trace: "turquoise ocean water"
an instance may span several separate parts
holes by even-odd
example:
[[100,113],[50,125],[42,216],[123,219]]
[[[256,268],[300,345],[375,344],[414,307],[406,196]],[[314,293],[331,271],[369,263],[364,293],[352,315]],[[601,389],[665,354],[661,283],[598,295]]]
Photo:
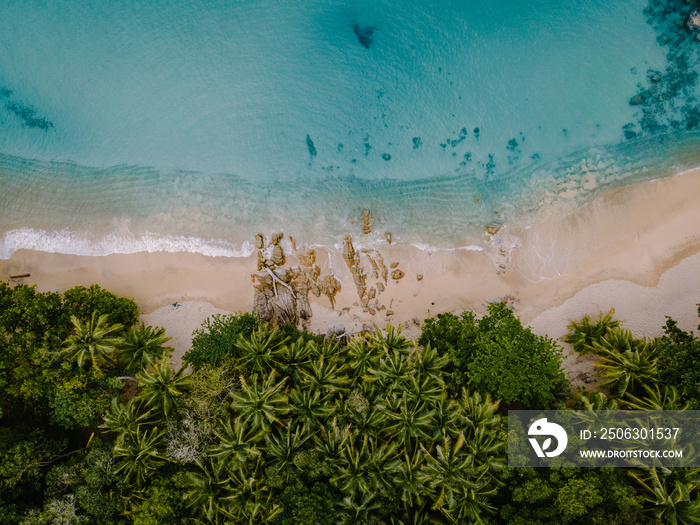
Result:
[[[250,253],[253,234],[283,231],[308,244],[336,245],[346,233],[360,235],[362,211],[370,210],[374,232],[367,239],[379,241],[387,230],[400,242],[443,248],[478,245],[486,223],[527,221],[546,206],[559,206],[563,214],[610,187],[636,183],[700,165],[700,109],[697,98],[700,41],[683,26],[691,7],[681,0],[500,0],[344,0],[180,0],[25,0],[0,2],[0,259],[21,248],[84,254],[168,250],[235,256]],[[640,94],[637,106],[628,102]]]

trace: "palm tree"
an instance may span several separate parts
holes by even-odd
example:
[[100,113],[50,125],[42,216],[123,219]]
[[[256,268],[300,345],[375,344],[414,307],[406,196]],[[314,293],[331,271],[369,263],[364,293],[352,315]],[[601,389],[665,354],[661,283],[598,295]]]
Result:
[[401,498],[406,507],[410,507],[422,505],[424,498],[425,489],[420,474],[425,456],[416,447],[409,456],[408,450],[404,450],[403,456],[403,460],[399,462],[394,473],[393,480],[394,486],[400,490]]
[[196,509],[195,515],[200,519],[200,523],[223,525],[231,515],[231,487],[227,478],[220,476],[222,469],[213,467],[207,468],[200,464],[202,470],[197,472],[190,472],[186,474],[186,485],[187,489],[184,496],[187,505]]
[[442,377],[443,372],[450,361],[448,356],[440,356],[437,351],[428,345],[415,354],[416,369],[421,376],[425,378],[434,378],[442,382]]
[[125,336],[123,342],[118,350],[118,355],[120,360],[124,365],[126,369],[131,369],[135,367],[140,370],[145,370],[149,365],[153,365],[157,360],[163,358],[165,354],[171,352],[172,348],[162,346],[172,338],[165,336],[165,329],[161,328],[146,327],[143,321],[137,326],[132,326]]
[[144,403],[147,407],[156,409],[167,417],[174,411],[182,394],[191,388],[191,378],[185,374],[184,364],[177,372],[173,372],[168,359],[163,357],[153,368],[150,372],[145,370],[135,374],[141,391],[134,399]]
[[610,330],[619,327],[620,321],[613,320],[614,308],[612,308],[605,316],[601,310],[597,321],[593,323],[588,315],[584,316],[580,323],[572,322],[568,327],[571,332],[564,337],[564,342],[572,344],[575,350],[580,353],[584,353],[592,350],[593,342],[599,342],[607,336]]
[[368,373],[364,379],[369,382],[378,382],[384,395],[397,391],[402,392],[406,390],[409,379],[409,368],[410,364],[403,353],[399,350],[394,349],[381,358],[377,366],[369,369]]
[[267,431],[273,423],[285,426],[280,419],[290,411],[288,404],[288,398],[282,390],[287,378],[283,379],[274,385],[275,372],[271,371],[264,383],[258,384],[258,377],[255,373],[250,379],[250,383],[241,375],[241,391],[231,393],[231,407],[238,415],[242,423],[248,423],[254,428],[259,428]]
[[149,476],[167,460],[159,454],[158,447],[162,442],[165,431],[154,428],[149,432],[138,427],[133,434],[126,434],[123,439],[118,440],[114,446],[113,455],[118,460],[115,467],[114,474],[123,472],[127,483],[134,478],[140,488]]
[[414,440],[420,441],[424,440],[426,441],[430,440],[430,432],[433,425],[435,412],[427,408],[426,404],[409,402],[405,393],[402,398],[393,403],[391,403],[385,413],[387,418],[387,423],[384,428],[383,435],[392,436],[396,438],[398,442],[407,446]]
[[375,501],[376,494],[366,494],[361,496],[357,502],[358,497],[349,496],[345,497],[340,504],[341,510],[338,517],[338,523],[345,525],[363,525],[371,522],[372,513],[381,508],[381,501]]
[[113,362],[113,355],[117,347],[123,342],[122,338],[113,335],[124,328],[122,324],[107,325],[108,313],[96,318],[98,312],[93,312],[91,318],[87,323],[83,323],[75,316],[70,317],[75,331],[66,339],[64,353],[72,360],[77,361],[78,366],[82,368],[89,362],[96,368]]
[[632,408],[636,410],[655,411],[678,411],[689,410],[691,406],[689,401],[683,402],[680,395],[675,387],[671,386],[664,386],[661,390],[657,383],[652,386],[648,385],[644,385],[647,395],[642,399],[634,396],[628,393],[624,402]]
[[605,340],[600,343],[593,343],[594,350],[603,358],[597,365],[605,369],[603,375],[606,379],[601,385],[608,388],[614,397],[620,398],[628,392],[633,393],[641,390],[646,385],[654,384],[657,380],[658,374],[656,351],[646,342],[642,341],[641,345],[634,343],[623,337],[615,339],[617,345],[621,345],[627,349],[622,351],[618,350]]
[[337,483],[342,492],[351,496],[355,496],[356,494],[367,495],[372,493],[371,487],[368,479],[366,475],[369,460],[368,453],[368,437],[364,435],[358,448],[353,440],[350,440],[342,450],[337,466],[337,472],[330,480],[331,483]]
[[384,351],[375,344],[368,344],[367,340],[363,337],[358,337],[351,342],[346,348],[346,353],[348,357],[348,364],[352,372],[353,379],[356,380],[366,374],[370,368],[376,367]]
[[274,353],[274,357],[279,363],[279,369],[285,374],[291,377],[295,385],[299,380],[299,371],[309,363],[313,344],[311,341],[304,342],[301,336],[297,341],[286,345],[282,345],[277,348]]
[[216,436],[220,439],[219,443],[211,449],[210,457],[216,460],[219,469],[226,468],[230,470],[235,470],[242,467],[248,460],[259,457],[263,451],[256,445],[263,440],[264,433],[261,428],[251,428],[237,419],[233,424],[230,418],[222,421],[223,433],[216,432]]
[[306,426],[310,429],[315,429],[324,423],[325,419],[330,416],[333,411],[333,407],[328,402],[329,396],[322,394],[320,390],[311,391],[307,389],[293,388],[289,394],[289,398],[291,410],[290,414],[293,419]]
[[350,380],[344,372],[345,366],[339,366],[337,356],[321,356],[313,360],[304,368],[300,370],[300,388],[305,388],[311,390],[317,390],[325,394],[339,392],[347,392]]
[[235,344],[240,353],[239,362],[244,370],[266,374],[276,367],[276,356],[280,347],[286,342],[288,338],[281,339],[277,326],[270,330],[268,323],[261,323],[249,338],[241,336]]
[[129,401],[126,405],[122,403],[118,397],[113,397],[110,409],[108,409],[103,418],[105,422],[99,427],[106,429],[107,432],[113,432],[120,435],[133,434],[141,424],[146,423],[152,414],[152,410],[140,413],[133,399]]
[[314,449],[319,455],[322,461],[327,462],[332,468],[336,468],[347,446],[351,440],[351,434],[349,428],[343,428],[339,427],[336,420],[333,420],[329,428],[321,428],[319,433],[314,435]]
[[630,474],[645,490],[645,500],[652,506],[648,509],[657,518],[674,525],[687,525],[700,523],[700,501],[695,493],[700,485],[700,480],[697,469],[684,468],[678,469],[664,469],[660,471],[666,475],[660,477],[658,468],[648,468],[643,472],[631,472]]
[[267,447],[267,457],[266,466],[270,466],[277,469],[281,469],[292,461],[294,457],[311,437],[305,426],[294,425],[290,425],[279,434],[271,433],[265,436]]
[[414,343],[401,336],[401,327],[395,328],[391,325],[387,325],[385,336],[378,327],[374,336],[370,338],[370,344],[374,344],[384,351],[386,353],[390,353],[397,351],[406,354],[408,350],[414,346]]

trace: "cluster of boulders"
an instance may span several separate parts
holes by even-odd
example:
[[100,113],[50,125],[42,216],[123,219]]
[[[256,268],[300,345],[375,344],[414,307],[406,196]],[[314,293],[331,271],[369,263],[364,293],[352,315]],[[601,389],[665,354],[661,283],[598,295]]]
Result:
[[[313,315],[308,297],[309,291],[319,298],[323,294],[328,297],[333,308],[335,297],[341,288],[341,283],[331,274],[322,275],[321,268],[317,265],[314,249],[295,254],[299,261],[299,265],[282,268],[286,261],[285,253],[280,243],[284,235],[280,233],[273,236],[270,242],[266,247],[263,235],[257,233],[256,238],[258,253],[258,271],[252,274],[255,292],[254,301],[254,312],[262,318],[277,324],[291,323],[295,325],[304,324]],[[290,239],[294,249],[296,244]]]

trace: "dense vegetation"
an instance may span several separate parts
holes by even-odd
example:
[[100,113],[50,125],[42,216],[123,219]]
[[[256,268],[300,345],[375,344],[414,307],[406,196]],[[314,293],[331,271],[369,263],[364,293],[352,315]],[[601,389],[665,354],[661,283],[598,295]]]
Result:
[[393,327],[356,337],[344,347],[291,326],[272,329],[249,314],[211,318],[196,334],[186,358],[193,371],[171,369],[165,331],[140,324],[135,303],[95,287],[71,289],[62,295],[0,284],[0,522],[11,524],[218,524],[251,523],[328,525],[338,523],[388,524],[453,523],[575,524],[698,523],[700,474],[696,469],[510,468],[505,465],[506,408],[684,408],[697,406],[700,341],[668,319],[664,337],[651,341],[636,339],[609,315],[573,323],[567,339],[579,351],[600,355],[604,393],[570,392],[561,368],[561,348],[550,338],[535,336],[503,304],[494,304],[481,320],[471,313],[441,315],[426,322],[419,342],[406,341]]

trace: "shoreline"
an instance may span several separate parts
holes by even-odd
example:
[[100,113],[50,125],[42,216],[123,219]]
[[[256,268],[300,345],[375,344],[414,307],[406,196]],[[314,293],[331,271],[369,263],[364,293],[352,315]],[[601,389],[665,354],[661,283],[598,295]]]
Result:
[[[533,326],[533,331],[558,339],[564,335],[568,322],[615,306],[617,318],[637,335],[650,337],[661,334],[666,315],[673,316],[686,331],[698,326],[696,303],[700,302],[700,185],[700,168],[672,176],[617,189],[601,195],[565,218],[545,210],[537,222],[523,227],[505,226],[484,234],[484,250],[423,250],[410,245],[390,244],[371,249],[361,249],[362,238],[354,239],[370,286],[377,286],[373,315],[363,307],[350,269],[339,250],[315,249],[316,261],[322,273],[331,273],[342,283],[332,311],[328,297],[309,294],[313,313],[307,328],[324,333],[329,325],[343,324],[348,332],[359,331],[365,325],[401,324],[406,335],[414,338],[419,332],[418,323],[438,313],[470,309],[483,314],[489,300],[506,297],[524,324]],[[36,284],[39,291],[63,291],[74,286],[97,284],[117,294],[134,297],[148,323],[164,327],[174,340],[176,362],[186,349],[188,331],[213,313],[251,311],[253,307],[252,273],[256,272],[256,257],[217,257],[185,252],[171,253],[163,252],[85,256],[18,250],[8,259],[0,261],[0,280],[8,280],[11,275],[30,273],[21,283]],[[393,262],[405,275],[400,279],[372,279],[371,259],[384,261],[388,270]],[[300,243],[299,252],[287,254],[287,266],[297,265],[304,250]],[[171,331],[179,330],[177,340]]]

